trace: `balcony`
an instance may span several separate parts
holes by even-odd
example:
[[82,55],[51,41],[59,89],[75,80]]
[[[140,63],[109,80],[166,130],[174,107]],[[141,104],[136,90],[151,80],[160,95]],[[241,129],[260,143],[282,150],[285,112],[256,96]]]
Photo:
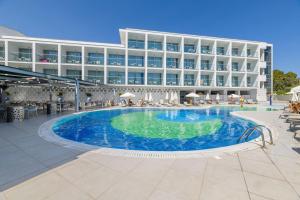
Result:
[[162,58],[158,57],[148,57],[148,67],[158,68],[162,68]]
[[30,52],[31,53],[23,52],[13,52],[9,53],[9,58],[11,59],[8,59],[12,61],[27,62],[32,62],[32,53]]
[[43,72],[44,74],[53,75],[57,76],[58,74],[58,70],[56,69],[43,69]]
[[217,47],[217,55],[225,55],[225,47]]
[[131,85],[144,85],[144,78],[138,78],[128,77],[128,84]]
[[240,87],[241,82],[239,81],[238,77],[232,77],[232,84],[231,82],[232,86],[233,87]]
[[201,75],[200,85],[203,86],[211,86],[212,82],[212,81],[208,75]]
[[184,59],[184,69],[195,69],[195,63],[194,59]]
[[226,64],[217,64],[217,71],[227,71],[227,69],[225,65]]
[[175,52],[179,52],[179,45],[176,43],[167,43],[167,51]]
[[225,86],[225,82],[223,81],[218,81],[217,80],[216,85],[220,87],[224,87]]
[[211,64],[209,62],[205,62],[201,61],[201,70],[211,70]]
[[148,79],[147,84],[150,85],[162,85],[162,81],[161,78],[149,77],[149,73],[148,75]]
[[104,76],[97,76],[91,75],[87,75],[86,77],[85,75],[85,80],[91,82],[98,84],[104,84]]
[[234,72],[238,72],[239,70],[239,63],[233,62],[232,65],[232,71]]
[[184,47],[184,52],[187,53],[196,53],[196,50],[195,45],[189,45],[185,44]]
[[58,56],[57,52],[55,53],[51,53],[37,54],[37,60],[38,62],[47,63],[57,63],[58,61]]
[[104,55],[99,53],[100,54],[96,53],[89,53],[87,57],[86,58],[86,64],[93,65],[104,65]]
[[201,46],[201,53],[204,54],[212,54],[212,50],[211,50],[210,46]]
[[66,55],[62,56],[62,61],[63,63],[76,64],[80,64],[82,63],[82,59],[81,52],[72,52],[68,51],[67,50]]
[[247,57],[253,58],[257,58],[258,56],[258,54],[255,50],[247,49]]
[[108,76],[108,84],[125,84],[125,76]]
[[193,79],[189,79],[191,80],[185,80],[184,83],[185,86],[194,86],[195,84],[195,80]]
[[166,67],[169,68],[179,68],[179,64],[178,59],[174,59],[168,58],[167,59]]
[[178,78],[167,78],[166,83],[166,85],[171,85],[176,86],[174,85],[179,85],[179,81]]
[[128,48],[137,49],[143,49],[145,48],[145,44],[143,40],[137,40],[129,39],[128,42]]
[[5,52],[3,47],[0,47],[0,60],[5,60]]
[[119,66],[125,66],[125,56],[123,55],[109,55],[108,60],[108,65]]
[[139,67],[144,67],[144,57],[142,56],[128,56],[128,66]]
[[148,41],[148,49],[151,50],[157,50],[161,51],[162,49],[162,42],[150,41]]

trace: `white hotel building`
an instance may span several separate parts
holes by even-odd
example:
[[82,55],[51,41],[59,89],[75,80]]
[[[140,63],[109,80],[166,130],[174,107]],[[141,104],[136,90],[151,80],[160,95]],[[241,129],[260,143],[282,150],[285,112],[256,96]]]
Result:
[[268,93],[272,92],[272,61],[273,49],[272,44],[263,42],[222,38],[193,35],[134,29],[119,29],[121,44],[115,44],[49,39],[28,37],[14,31],[3,28],[0,34],[0,64],[34,71],[62,76],[75,77],[80,79],[94,81],[103,87],[134,91],[144,91],[163,92],[169,90],[179,92],[182,101],[187,92],[209,93],[213,96],[218,93],[224,97],[233,93],[244,95],[259,101],[266,101]]

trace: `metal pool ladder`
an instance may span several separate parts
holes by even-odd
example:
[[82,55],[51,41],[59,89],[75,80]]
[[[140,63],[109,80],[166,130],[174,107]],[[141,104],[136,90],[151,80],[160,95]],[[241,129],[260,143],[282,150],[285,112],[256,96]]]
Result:
[[237,142],[237,143],[241,143],[240,142],[244,137],[246,142],[247,141],[249,137],[253,134],[256,129],[260,135],[262,139],[263,147],[265,147],[265,137],[263,132],[263,128],[267,130],[269,134],[270,140],[270,144],[274,144],[273,141],[272,133],[270,129],[267,127],[263,125],[257,125],[253,127],[251,127],[245,130],[241,136],[239,138]]

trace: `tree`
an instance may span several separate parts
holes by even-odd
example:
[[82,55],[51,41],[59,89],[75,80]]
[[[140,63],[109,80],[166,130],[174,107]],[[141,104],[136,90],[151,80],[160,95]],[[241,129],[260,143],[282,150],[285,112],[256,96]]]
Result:
[[281,94],[285,94],[290,91],[291,88],[296,86],[299,85],[299,80],[296,73],[292,72],[289,72],[285,74],[283,71],[279,70],[274,70],[273,73],[273,87],[274,93],[281,95]]

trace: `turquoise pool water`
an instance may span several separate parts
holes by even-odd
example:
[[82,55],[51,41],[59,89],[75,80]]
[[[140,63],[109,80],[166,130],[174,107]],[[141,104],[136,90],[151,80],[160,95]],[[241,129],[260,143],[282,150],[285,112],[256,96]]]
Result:
[[[52,128],[55,133],[63,138],[87,144],[94,145],[101,147],[136,150],[161,151],[183,151],[207,149],[221,147],[236,144],[239,137],[246,129],[255,125],[254,122],[240,118],[231,115],[230,112],[242,109],[238,107],[212,107],[207,109],[167,109],[145,108],[133,109],[135,108],[104,110],[100,111],[88,112],[70,116],[57,121]],[[254,133],[249,140],[256,138],[258,134]],[[247,110],[252,111],[257,108],[245,108],[241,110]]]

